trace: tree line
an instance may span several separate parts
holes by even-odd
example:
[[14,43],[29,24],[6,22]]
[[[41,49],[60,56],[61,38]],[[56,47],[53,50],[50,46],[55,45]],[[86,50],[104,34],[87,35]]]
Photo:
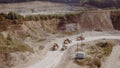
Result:
[[23,20],[24,21],[36,21],[45,20],[49,20],[54,18],[55,19],[68,19],[72,18],[76,16],[79,16],[80,13],[74,12],[75,13],[70,13],[62,15],[60,14],[46,15],[39,15],[41,14],[33,15],[29,15],[23,16],[17,13],[13,12],[10,12],[6,14],[4,13],[0,13],[0,24],[2,22],[6,23],[6,21],[8,21],[14,24],[21,24]]

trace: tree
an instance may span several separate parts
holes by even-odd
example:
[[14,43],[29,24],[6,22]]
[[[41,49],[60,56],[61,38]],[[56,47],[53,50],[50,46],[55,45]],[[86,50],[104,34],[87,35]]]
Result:
[[14,12],[9,12],[7,15],[8,19],[14,20],[17,19],[23,19],[24,17]]

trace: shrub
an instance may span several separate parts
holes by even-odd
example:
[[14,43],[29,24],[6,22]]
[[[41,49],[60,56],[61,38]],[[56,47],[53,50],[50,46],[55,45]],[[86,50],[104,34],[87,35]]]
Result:
[[104,55],[107,56],[111,53],[113,48],[114,44],[110,42],[99,42],[95,44],[97,45],[96,46],[100,47],[102,50],[103,53],[104,51]]
[[13,41],[10,35],[8,35],[7,39],[5,38],[0,34],[0,39],[2,44],[1,45],[3,46],[0,46],[0,53],[7,52],[9,53],[14,52],[18,52],[16,51],[21,52],[23,52],[28,51],[33,52],[33,49],[27,45],[21,42],[14,40]]
[[99,59],[94,59],[93,62],[93,64],[99,68],[101,67],[101,60]]
[[44,48],[44,46],[39,46],[39,50],[43,50]]
[[102,32],[102,29],[98,28],[96,28],[95,31]]
[[85,59],[81,60],[77,60],[77,58],[74,62],[79,65],[81,66],[85,66],[85,61],[86,63]]
[[21,23],[17,20],[13,20],[13,22],[11,23],[15,24],[19,24]]
[[13,65],[9,62],[11,61],[10,53],[19,52],[27,52],[25,51],[33,52],[33,49],[29,46],[25,44],[18,41],[12,39],[10,35],[9,34],[7,38],[3,38],[5,37],[1,34],[0,35],[0,68],[5,68],[9,67],[9,68]]
[[39,42],[47,40],[44,38],[40,38],[38,41]]
[[23,19],[24,17],[14,12],[10,12],[7,14],[7,18],[11,20],[19,19]]
[[[114,45],[111,41],[107,40],[109,41],[105,40],[104,41],[100,41],[95,43],[94,46],[91,46],[86,49],[89,49],[88,52],[89,50],[88,55],[88,59],[86,56],[86,58],[82,60],[78,60],[76,61],[75,59],[75,63],[82,66],[85,65],[89,67],[90,68],[100,68],[102,64],[101,65],[101,60],[105,58],[104,57],[108,56],[108,54],[109,56],[112,51]],[[92,60],[91,57],[94,56],[94,57]]]

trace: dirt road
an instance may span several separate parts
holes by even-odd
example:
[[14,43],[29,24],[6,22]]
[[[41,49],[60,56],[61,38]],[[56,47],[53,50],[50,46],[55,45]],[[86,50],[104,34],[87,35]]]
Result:
[[[63,51],[60,51],[60,49],[57,51],[49,51],[44,59],[40,61],[35,64],[31,65],[27,67],[24,68],[55,68],[55,66],[59,63],[62,58],[62,57],[65,52],[66,51],[61,52]],[[102,39],[120,39],[120,36],[96,36],[92,37],[85,37],[85,40],[83,41],[81,42],[86,42],[91,41]],[[78,43],[81,43],[80,41],[76,41],[75,37],[76,39],[76,36],[73,36],[69,38],[72,39],[72,43],[71,43],[66,46],[70,47]],[[62,40],[66,39],[64,38],[60,38],[62,39],[57,39],[53,42],[57,42],[58,44],[58,45],[62,46],[62,43],[60,42],[64,42]],[[51,43],[53,43],[52,41]],[[61,48],[61,47],[60,46],[60,48]]]

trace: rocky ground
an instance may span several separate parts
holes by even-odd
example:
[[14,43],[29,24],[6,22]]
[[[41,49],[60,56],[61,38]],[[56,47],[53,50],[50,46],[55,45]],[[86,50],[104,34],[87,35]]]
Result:
[[[81,43],[80,41],[76,41],[76,38],[81,35],[83,35],[85,38],[84,43],[91,42],[95,41],[93,40],[106,39],[120,39],[120,32],[118,31],[113,30],[119,28],[119,15],[120,14],[114,13],[118,15],[115,19],[114,19],[116,23],[113,22],[113,19],[111,19],[112,16],[110,11],[103,11],[99,9],[99,11],[92,11],[88,12],[88,11],[83,13],[78,16],[73,16],[75,15],[68,17],[63,17],[62,19],[58,19],[56,18],[44,20],[34,21],[24,21],[24,22],[18,29],[17,25],[16,28],[8,28],[8,30],[0,33],[6,38],[10,36],[11,38],[15,40],[11,40],[14,41],[16,40],[23,43],[28,45],[32,48],[33,48],[34,53],[27,53],[29,52],[21,53],[19,52],[11,53],[12,59],[10,62],[12,63],[14,67],[12,68],[22,68],[20,67],[27,68],[86,68],[84,67],[83,67],[74,63],[73,64],[73,59],[75,56],[75,52],[72,52],[75,50],[76,46],[77,43]],[[8,13],[10,11],[16,12],[22,14],[22,15],[43,14],[63,14],[73,12],[73,13],[76,12],[86,9],[85,8],[78,6],[69,5],[64,3],[43,2],[40,1],[36,1],[34,2],[18,3],[4,4],[0,4],[0,12]],[[119,44],[118,43],[113,49],[112,53],[108,56],[106,60],[102,65],[103,68],[119,68],[120,64],[119,59]],[[68,38],[72,40],[72,43],[65,45],[68,46],[68,49],[64,51],[60,51],[61,48],[63,44],[63,41],[67,38]],[[53,46],[53,43],[57,43],[60,47],[57,51],[51,51],[51,47]],[[9,27],[14,27],[11,25],[9,25]],[[111,65],[114,63],[115,63],[115,65]],[[64,31],[61,29],[64,28]],[[9,23],[9,21],[6,22]],[[78,30],[78,32],[75,31]],[[66,32],[65,34],[63,33]],[[117,28],[116,26],[117,24]],[[1,45],[1,41],[0,43]]]
[[[59,50],[55,51],[48,50],[48,52],[46,52],[46,54],[43,59],[39,60],[41,59],[37,58],[36,59],[35,61],[35,57],[34,59],[33,57],[34,61],[29,62],[26,64],[22,64],[16,67],[13,68],[20,68],[22,66],[24,68],[74,68],[72,67],[79,68],[86,68],[81,66],[80,66],[74,63],[73,62],[73,58],[75,57],[75,53],[73,52],[76,48],[77,47],[73,45],[77,45],[75,44],[80,43],[78,40],[78,42],[75,40],[77,36],[82,35],[80,34],[76,35],[75,35],[67,37],[61,38],[57,38],[50,42],[49,43],[50,46],[54,44],[52,43],[58,43],[60,46],[60,48]],[[112,34],[107,33],[95,32],[85,32],[86,33],[83,33],[84,38],[85,36],[85,40],[83,41],[84,43],[90,41],[101,39],[105,39],[103,38],[110,39],[120,39],[120,37],[118,36],[116,36]],[[72,43],[71,43],[67,45],[68,47],[68,49],[64,51],[60,51],[60,50],[61,49],[63,40],[65,39],[68,38],[72,40]],[[109,58],[109,55],[107,60],[106,58],[105,64],[106,62],[106,65],[103,64],[103,67],[107,68],[106,67],[107,64],[107,66],[109,68],[111,62],[108,62],[110,58],[112,61],[112,57],[113,59],[117,56],[119,57],[119,54],[118,54],[115,56],[113,56]],[[118,65],[117,64],[115,68],[119,68],[119,60],[114,60]],[[119,50],[119,46],[118,46],[114,47],[117,48],[118,47]],[[118,49],[115,49],[115,51],[116,50]],[[113,51],[114,52],[114,48]],[[119,52],[118,50],[117,52]]]

